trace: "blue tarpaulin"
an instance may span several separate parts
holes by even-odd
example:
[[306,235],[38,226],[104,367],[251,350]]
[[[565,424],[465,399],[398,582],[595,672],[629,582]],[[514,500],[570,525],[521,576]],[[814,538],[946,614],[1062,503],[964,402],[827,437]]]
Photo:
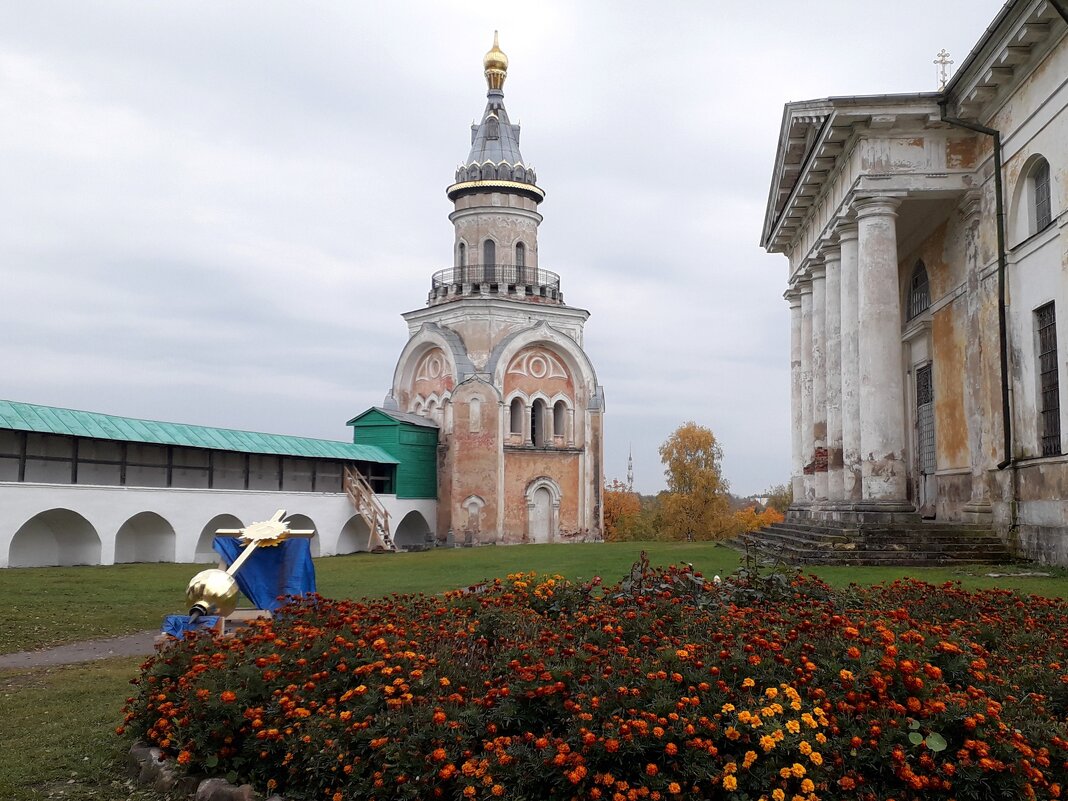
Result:
[[[260,546],[239,569],[234,577],[241,591],[252,603],[255,608],[273,611],[280,605],[279,596],[298,595],[316,592],[315,572],[310,549],[310,540],[303,538],[285,539],[277,546]],[[230,566],[237,558],[243,549],[240,539],[232,537],[214,537],[213,548]]]
[[215,616],[200,616],[195,624],[191,624],[189,615],[168,615],[164,619],[161,631],[180,640],[184,638],[185,632],[197,630],[209,630],[217,625],[219,618]]

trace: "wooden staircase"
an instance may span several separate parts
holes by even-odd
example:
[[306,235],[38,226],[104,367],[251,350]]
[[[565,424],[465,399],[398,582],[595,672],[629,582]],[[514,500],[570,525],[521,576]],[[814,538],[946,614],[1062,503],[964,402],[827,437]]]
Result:
[[967,524],[924,522],[914,525],[897,525],[880,527],[846,528],[804,521],[787,519],[783,522],[738,537],[724,543],[738,550],[750,549],[764,555],[781,559],[789,564],[851,565],[864,566],[934,566],[1005,563],[1012,560],[1011,552],[991,529]]
[[374,553],[395,552],[396,548],[390,533],[389,513],[384,507],[367,481],[358,470],[351,466],[346,466],[344,474],[343,487],[357,513],[363,517],[369,527],[368,550]]

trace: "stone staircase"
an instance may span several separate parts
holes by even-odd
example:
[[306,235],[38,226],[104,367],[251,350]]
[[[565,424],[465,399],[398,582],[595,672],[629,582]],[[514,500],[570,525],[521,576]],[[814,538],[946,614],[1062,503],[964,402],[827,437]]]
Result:
[[934,566],[1003,563],[1012,561],[1012,554],[991,529],[972,525],[930,522],[880,527],[866,526],[862,529],[838,527],[831,524],[792,520],[788,520],[725,542],[730,547],[744,551],[747,543],[750,550],[769,557],[779,558],[790,564],[849,565],[866,566]]

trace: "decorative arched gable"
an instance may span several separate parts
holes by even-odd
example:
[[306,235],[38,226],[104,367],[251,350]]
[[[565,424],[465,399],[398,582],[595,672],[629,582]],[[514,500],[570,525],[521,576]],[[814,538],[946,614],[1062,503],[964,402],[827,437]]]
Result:
[[416,397],[428,398],[433,395],[441,398],[448,397],[456,384],[475,371],[462,340],[456,332],[432,323],[426,323],[408,341],[398,360],[393,381],[392,396],[401,410],[410,411]]

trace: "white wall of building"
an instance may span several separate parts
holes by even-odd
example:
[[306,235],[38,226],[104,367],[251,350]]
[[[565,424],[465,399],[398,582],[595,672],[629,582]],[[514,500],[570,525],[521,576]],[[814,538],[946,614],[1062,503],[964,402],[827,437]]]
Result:
[[[345,494],[243,490],[151,488],[0,482],[0,567],[96,564],[149,561],[172,562],[216,562],[210,543],[214,529],[267,520],[279,509],[285,509],[300,525],[317,530],[312,542],[313,555],[327,556],[367,549],[368,530]],[[398,547],[423,544],[423,535],[436,527],[437,503],[435,499],[399,499],[394,495],[377,495],[389,515]]]

